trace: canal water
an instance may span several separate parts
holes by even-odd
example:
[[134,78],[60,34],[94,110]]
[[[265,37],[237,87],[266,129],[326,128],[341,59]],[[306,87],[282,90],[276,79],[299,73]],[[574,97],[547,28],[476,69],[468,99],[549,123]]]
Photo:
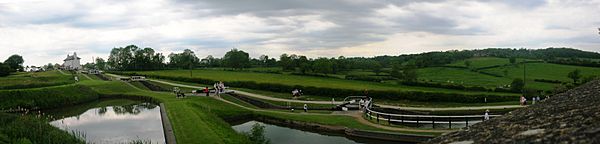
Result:
[[267,124],[262,122],[256,121],[250,121],[237,125],[231,127],[239,133],[246,132],[250,132],[254,124],[259,124],[265,127],[265,131],[264,136],[269,139],[272,144],[359,144],[363,143],[384,144],[402,144],[401,142],[397,142],[377,140],[361,138],[351,137],[347,137],[344,135],[335,134],[327,133],[319,133],[300,130],[271,124]]
[[101,100],[85,104],[47,111],[45,113],[57,118],[49,123],[54,126],[69,132],[74,132],[78,133],[85,138],[87,143],[95,143],[99,144],[108,143],[129,143],[133,141],[141,141],[155,143],[165,143],[164,133],[163,131],[160,113],[160,107],[154,104],[124,99],[111,99],[107,100]]

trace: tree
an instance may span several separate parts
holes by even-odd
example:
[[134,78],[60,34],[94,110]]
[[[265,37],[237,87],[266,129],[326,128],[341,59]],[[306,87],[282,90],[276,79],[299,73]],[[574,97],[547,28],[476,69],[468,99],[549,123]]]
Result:
[[521,92],[523,90],[524,86],[524,81],[522,79],[518,78],[517,78],[513,80],[511,84],[511,90],[514,92]]
[[169,64],[171,67],[178,68],[182,69],[193,68],[195,64],[199,63],[199,60],[192,50],[186,49],[181,53],[176,54],[174,53],[169,54]]
[[406,65],[402,73],[403,77],[404,80],[406,81],[413,82],[417,81],[418,77],[417,70],[415,65]]
[[265,137],[264,133],[265,126],[260,125],[259,123],[255,123],[252,127],[250,131],[251,132],[247,132],[243,133],[244,135],[248,137],[250,141],[254,144],[268,144],[270,143],[269,139]]
[[375,75],[379,75],[383,67],[382,66],[379,62],[372,60],[372,62],[370,64],[369,68],[375,73],[377,74]]
[[107,65],[105,60],[101,58],[97,57],[99,58],[96,58],[95,63],[96,68],[102,70],[106,70],[106,65]]
[[322,73],[326,75],[330,73],[332,73],[333,70],[331,60],[330,62],[328,58],[319,58],[315,60],[313,66],[313,70],[318,73]]
[[232,51],[227,52],[223,58],[224,63],[226,67],[230,67],[234,69],[242,69],[246,67],[249,67],[250,63],[250,61],[249,54],[243,51],[235,49],[230,50]]
[[471,65],[471,61],[467,61],[469,60],[465,61],[464,60],[464,64],[468,69]]
[[305,56],[300,56],[297,61],[298,65],[298,67],[301,73],[304,74],[307,72],[316,69],[313,67],[313,63]]
[[9,65],[2,63],[0,63],[0,77],[4,77],[9,75],[12,70],[11,69]]
[[284,71],[293,71],[295,67],[293,64],[291,57],[284,53],[280,57],[279,65],[283,68]]
[[24,71],[24,69],[22,65],[24,62],[22,56],[18,55],[14,54],[16,55],[12,55],[7,59],[3,62],[6,64],[10,67],[12,72],[20,71]]
[[568,73],[568,77],[572,79],[573,79],[573,83],[577,83],[577,82],[581,77],[580,71],[581,70],[577,69],[573,71]]
[[510,57],[509,60],[510,63],[512,64],[516,64],[516,57]]

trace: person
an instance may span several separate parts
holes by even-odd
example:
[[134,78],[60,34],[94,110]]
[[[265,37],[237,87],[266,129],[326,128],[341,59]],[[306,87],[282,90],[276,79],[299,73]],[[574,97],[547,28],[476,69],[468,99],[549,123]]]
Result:
[[360,99],[359,104],[359,109],[362,109],[364,104],[364,100],[362,99]]
[[220,93],[223,93],[225,88],[224,83],[221,81],[219,81],[219,87]]
[[335,105],[335,100],[336,99],[332,98],[332,105]]
[[292,89],[292,97],[296,97],[298,93],[298,89],[294,89],[293,91]]
[[486,110],[484,116],[484,120],[489,120],[490,118],[488,112],[489,114],[489,110]]
[[536,98],[534,97],[532,97],[532,105],[536,103]]
[[209,91],[208,87],[205,87],[204,90],[204,92],[208,98],[209,95]]
[[215,94],[216,96],[220,96],[219,91],[220,93],[219,85],[220,84],[216,83],[212,86],[214,86]]
[[522,95],[520,98],[520,105],[525,105],[525,97]]
[[541,100],[539,96],[536,97],[536,98],[539,103],[540,101]]
[[367,96],[368,98],[368,90],[366,89],[365,88],[363,92],[364,96]]
[[303,108],[305,113],[306,112],[307,112],[308,107],[307,104],[304,104]]
[[79,82],[79,79],[76,75],[74,78],[76,82]]

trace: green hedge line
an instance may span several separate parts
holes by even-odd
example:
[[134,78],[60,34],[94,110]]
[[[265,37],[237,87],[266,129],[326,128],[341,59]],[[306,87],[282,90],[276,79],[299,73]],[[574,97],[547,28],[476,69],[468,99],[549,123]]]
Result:
[[5,86],[0,86],[0,90],[17,89],[37,88],[44,87],[54,86],[70,84],[74,82],[58,82],[54,83],[39,83],[25,84],[21,84]]
[[[407,100],[425,102],[446,102],[469,103],[482,103],[486,97],[488,102],[494,102],[517,101],[519,97],[510,95],[473,94],[450,93],[436,92],[410,91],[391,91],[369,90],[369,96],[380,99],[397,100]],[[228,81],[224,83],[228,86],[276,92],[287,93],[296,88],[301,89],[304,94],[340,98],[345,98],[346,96],[359,95],[363,95],[363,90],[353,89],[348,89],[328,88],[309,86],[275,84],[271,83],[257,83],[253,81]],[[170,80],[204,84],[212,84],[216,81],[207,79],[199,78],[177,77],[154,75],[148,75],[129,72],[110,72],[113,73],[123,75],[130,75],[144,76],[150,78],[166,79]]]
[[50,87],[40,88],[27,89],[9,90],[0,90],[0,109],[6,110],[9,109],[14,109],[18,107],[22,108],[31,109],[40,109],[53,108],[65,105],[71,105],[91,101],[98,98],[100,96],[90,88],[80,85],[73,84],[71,85],[67,85]]

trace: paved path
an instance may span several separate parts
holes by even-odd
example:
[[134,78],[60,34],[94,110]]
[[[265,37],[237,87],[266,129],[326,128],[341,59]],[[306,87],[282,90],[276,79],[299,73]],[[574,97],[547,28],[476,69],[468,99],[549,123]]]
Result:
[[86,74],[80,74],[82,75],[88,79],[89,80],[94,80],[91,78]]
[[[525,107],[520,105],[510,105],[488,106],[475,106],[453,107],[445,107],[441,108],[431,107],[411,107],[395,106],[391,105],[375,104],[378,106],[386,108],[399,109],[406,110],[429,111],[439,111],[462,110],[475,110],[496,109],[519,108]],[[275,101],[292,102],[296,103],[319,104],[332,104],[332,101],[312,101],[298,100],[278,98],[267,96],[256,94],[238,90],[231,90],[238,94],[251,97]],[[154,79],[146,79],[148,80],[160,83],[181,87],[196,88],[203,88],[201,87],[175,83]],[[112,74],[106,74],[111,76],[120,77],[124,77]],[[342,104],[341,100],[333,103],[336,104]]]
[[61,70],[58,70],[61,74],[66,75],[70,75],[66,73]]

